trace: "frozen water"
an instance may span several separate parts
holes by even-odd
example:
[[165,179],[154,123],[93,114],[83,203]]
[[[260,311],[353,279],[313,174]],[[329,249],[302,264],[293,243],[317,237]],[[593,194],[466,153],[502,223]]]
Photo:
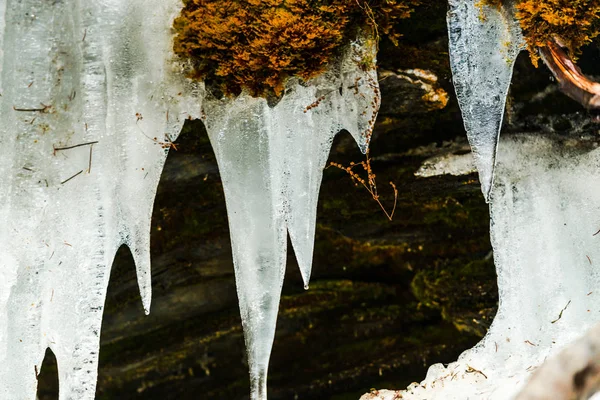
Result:
[[474,165],[472,153],[470,152],[466,154],[454,154],[452,153],[444,154],[432,157],[424,161],[419,169],[415,172],[415,176],[424,178],[442,175],[455,175],[453,176],[467,175],[476,172]]
[[60,399],[93,399],[95,394],[100,327],[110,269],[115,252],[122,243],[129,246],[135,259],[144,308],[148,313],[151,293],[149,251],[150,218],[156,189],[168,148],[164,148],[180,131],[187,112],[199,111],[199,104],[193,105],[190,92],[171,60],[171,21],[178,11],[177,2],[160,0],[100,1],[56,0],[47,3],[36,0],[2,0],[0,4],[0,153],[0,244],[0,399],[35,399],[36,379],[47,346],[53,350],[59,366]]
[[364,152],[379,105],[379,93],[375,70],[364,71],[357,66],[375,50],[360,38],[327,73],[307,85],[291,82],[279,104],[270,107],[265,100],[242,95],[236,99],[207,101],[202,113],[203,85],[192,86],[172,58],[170,25],[181,6],[180,1],[106,0],[91,2],[60,0],[45,3],[34,0],[0,0],[0,117],[3,122],[0,134],[0,211],[2,252],[0,259],[0,399],[35,398],[36,375],[48,346],[59,361],[60,399],[92,399],[95,391],[102,311],[113,257],[120,245],[129,245],[135,261],[144,309],[149,312],[151,294],[149,245],[150,219],[157,184],[171,141],[175,140],[185,118],[204,118],[219,163],[227,201],[240,307],[249,355],[253,398],[266,398],[266,377],[284,272],[288,232],[306,285],[310,279],[318,193],[323,171],[334,135],[344,128],[352,134]]
[[582,337],[565,348],[558,354],[546,360],[532,375],[521,392],[517,396],[514,400],[529,400],[553,398],[560,399],[593,399],[598,400],[598,396],[592,396],[598,390],[598,377],[599,371],[597,367],[600,361],[600,325],[599,323]]
[[559,140],[526,135],[505,138],[500,144],[495,184],[491,200],[491,234],[497,271],[500,300],[499,310],[487,335],[478,345],[462,354],[458,361],[447,366],[432,365],[424,382],[412,386],[402,394],[404,399],[510,399],[518,392],[530,374],[549,356],[578,337],[600,319],[600,273],[597,265],[600,261],[600,236],[593,235],[600,229],[600,149],[588,142]]
[[285,268],[288,231],[305,285],[309,283],[313,253],[317,200],[323,172],[334,136],[342,129],[348,130],[355,138],[361,149],[366,150],[368,136],[379,106],[378,84],[374,70],[364,71],[358,67],[358,58],[363,57],[362,52],[375,50],[357,41],[343,60],[324,75],[307,85],[292,82],[277,105],[270,107],[265,99],[242,95],[235,99],[213,100],[204,102],[205,121],[208,133],[216,155],[224,188],[230,228],[237,288],[249,360],[252,399],[266,399],[266,379]]
[[508,89],[511,81],[514,62],[523,45],[520,25],[513,15],[513,9],[508,5],[500,9],[496,7],[484,5],[478,0],[449,0],[448,25],[450,58],[454,84],[468,138],[474,153],[475,163],[478,169],[484,196],[488,201],[493,182],[497,145],[502,123]]
[[600,161],[600,150],[585,141],[570,141],[524,135],[504,139],[500,144],[496,168],[496,154],[506,97],[516,56],[523,46],[520,28],[510,7],[502,9],[482,5],[474,0],[451,0],[448,18],[451,63],[455,87],[485,198],[490,201],[491,235],[499,287],[499,310],[487,335],[478,345],[462,354],[457,361],[445,367],[440,364],[432,366],[423,382],[413,384],[406,391],[396,392],[404,399],[488,399],[501,400],[513,398],[520,390],[529,376],[545,359],[576,338],[600,318],[598,307],[600,300],[595,290],[600,283],[600,274],[594,266],[600,259],[599,238],[593,234],[600,229],[600,197],[598,165]]

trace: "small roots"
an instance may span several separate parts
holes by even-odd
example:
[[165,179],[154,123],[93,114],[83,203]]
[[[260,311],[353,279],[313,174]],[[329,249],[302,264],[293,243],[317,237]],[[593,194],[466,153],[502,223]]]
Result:
[[[376,176],[372,169],[369,152],[367,151],[366,156],[366,160],[359,163],[351,162],[349,166],[346,167],[339,163],[331,162],[330,165],[348,173],[356,186],[361,185],[368,191],[380,207],[388,219],[392,221],[396,209],[398,197],[398,191],[396,185],[390,181],[389,183],[394,192],[394,203],[391,211],[388,211],[382,203],[377,189],[376,180]],[[361,166],[368,177],[365,179],[358,173],[353,170],[356,166]]]

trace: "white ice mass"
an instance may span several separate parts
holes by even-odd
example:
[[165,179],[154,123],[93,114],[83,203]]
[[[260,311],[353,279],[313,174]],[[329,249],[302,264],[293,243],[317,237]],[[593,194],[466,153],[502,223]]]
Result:
[[522,134],[506,137],[500,142],[495,182],[490,202],[491,214],[491,235],[498,280],[500,302],[498,312],[487,335],[478,345],[462,354],[457,361],[445,367],[440,364],[431,366],[424,381],[402,392],[403,399],[420,400],[511,399],[519,392],[532,372],[544,362],[546,358],[582,335],[600,319],[600,271],[597,266],[600,261],[599,237],[594,235],[600,228],[600,150],[595,139],[569,140]]
[[178,10],[177,1],[63,0],[0,0],[0,214],[0,399],[36,399],[37,375],[47,347],[55,353],[59,367],[60,399],[94,399],[95,391],[101,321],[111,265],[116,251],[124,243],[134,255],[144,308],[149,311],[151,294],[149,249],[150,219],[156,190],[170,141],[176,139],[187,116],[199,117],[200,104],[194,97],[197,91],[187,84],[172,62],[170,25]]
[[[600,151],[594,139],[569,140],[521,135],[500,140],[496,165],[496,153],[506,98],[515,59],[522,46],[520,27],[508,2],[501,11],[474,0],[450,0],[448,19],[451,64],[454,82],[468,136],[479,173],[484,195],[490,203],[491,235],[499,287],[499,310],[488,333],[478,345],[462,354],[457,361],[445,367],[441,364],[432,366],[423,382],[413,384],[405,391],[393,393],[407,400],[511,399],[517,396],[529,377],[548,357],[579,337],[596,322],[600,321],[599,296],[600,274],[596,266],[600,255],[599,237],[594,234],[600,230],[600,173]],[[387,392],[371,399],[382,399],[391,394]],[[549,398],[524,396],[519,398]]]
[[[204,99],[204,86],[190,84],[172,55],[172,22],[183,4],[176,0],[102,0],[90,2],[77,0],[0,0],[0,219],[2,226],[0,237],[0,399],[35,399],[37,375],[47,347],[55,353],[59,367],[60,399],[94,399],[101,323],[111,265],[117,249],[123,244],[129,246],[135,260],[144,309],[149,313],[151,292],[149,247],[150,219],[157,185],[171,142],[176,139],[186,118],[203,118],[218,160],[227,203],[240,308],[248,352],[253,399],[266,399],[266,377],[284,273],[288,231],[306,286],[310,278],[318,194],[323,170],[335,134],[344,129],[350,131],[364,152],[380,102],[376,73],[358,68],[361,59],[376,50],[358,39],[328,72],[307,85],[291,81],[278,105],[269,106],[265,100],[243,95],[233,100]],[[319,105],[308,109],[319,98]]]

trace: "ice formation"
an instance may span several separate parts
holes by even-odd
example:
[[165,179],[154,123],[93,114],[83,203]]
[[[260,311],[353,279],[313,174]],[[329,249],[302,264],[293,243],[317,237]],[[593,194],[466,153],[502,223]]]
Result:
[[68,0],[1,0],[0,8],[0,222],[0,399],[35,399],[38,374],[47,347],[51,348],[58,361],[61,399],[93,399],[95,394],[100,330],[105,296],[113,257],[121,244],[129,246],[134,257],[144,309],[149,312],[151,294],[149,249],[150,217],[157,185],[171,139],[175,139],[188,115],[199,117],[200,105],[194,98],[195,90],[187,84],[172,62],[170,24],[178,10],[177,1],[151,0],[104,0],[90,1]]
[[574,399],[590,399],[599,400],[600,392],[596,393],[600,387],[600,340],[600,324],[597,324],[582,337],[564,349],[558,354],[546,360],[542,366],[535,371],[523,390],[519,393],[515,400],[531,400],[547,398]]
[[204,105],[206,127],[217,158],[223,183],[228,213],[238,296],[248,354],[251,380],[251,398],[266,399],[266,379],[285,268],[288,231],[306,288],[310,278],[315,230],[317,200],[323,172],[334,136],[343,128],[352,134],[362,150],[366,151],[369,134],[379,106],[378,84],[375,70],[363,71],[359,66],[359,60],[375,50],[359,40],[351,46],[343,60],[325,74],[307,85],[291,82],[284,96],[277,105],[270,107],[265,99],[243,95],[233,100],[206,101]]
[[359,38],[327,73],[308,84],[291,82],[277,105],[245,95],[226,100],[204,99],[204,86],[190,84],[173,58],[171,25],[182,4],[176,0],[101,0],[90,2],[75,0],[0,0],[0,173],[0,219],[3,223],[0,238],[0,399],[35,398],[37,375],[47,347],[55,353],[59,365],[60,399],[93,399],[95,392],[102,312],[113,258],[120,245],[128,245],[134,257],[144,309],[149,313],[151,292],[149,246],[150,220],[155,193],[167,152],[186,118],[203,118],[219,163],[228,208],[237,286],[251,372],[252,398],[266,399],[266,377],[284,273],[288,231],[306,286],[310,276],[319,185],[334,135],[342,129],[350,131],[364,152],[380,101],[376,73],[359,67],[364,56],[374,60],[374,49]]
[[495,183],[490,204],[491,212],[491,235],[497,272],[500,299],[499,310],[487,335],[478,345],[462,354],[458,361],[446,367],[440,364],[432,366],[423,382],[412,386],[402,394],[404,399],[452,400],[479,399],[507,400],[516,395],[531,374],[546,358],[577,338],[600,319],[600,270],[596,267],[600,260],[599,236],[594,235],[600,228],[600,184],[600,174],[597,167],[600,163],[599,143],[524,135],[506,137],[500,142]]
[[502,123],[507,95],[512,76],[514,63],[518,54],[523,49],[523,40],[520,26],[514,15],[513,9],[507,5],[501,8],[485,5],[480,0],[449,0],[448,24],[450,60],[454,84],[468,138],[472,148],[484,195],[488,201],[493,182],[498,140]]
[[517,22],[511,12],[482,5],[474,0],[452,0],[448,17],[451,62],[457,94],[485,196],[490,201],[491,235],[499,287],[499,310],[487,335],[478,345],[462,354],[458,361],[445,367],[441,364],[431,366],[424,381],[398,393],[405,399],[509,399],[517,395],[529,376],[546,358],[577,338],[599,319],[600,273],[596,267],[600,256],[599,237],[594,234],[600,230],[600,195],[598,166],[600,162],[600,151],[592,140],[568,140],[521,135],[506,138],[500,142],[496,167],[496,151],[508,86],[510,82],[514,60],[521,47],[522,40]]

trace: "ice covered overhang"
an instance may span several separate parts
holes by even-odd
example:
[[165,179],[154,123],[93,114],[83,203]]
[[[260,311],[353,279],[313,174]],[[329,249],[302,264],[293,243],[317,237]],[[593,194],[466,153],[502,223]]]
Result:
[[103,307],[113,258],[120,245],[128,245],[134,257],[144,309],[149,313],[151,292],[149,246],[150,220],[156,187],[168,152],[187,118],[203,118],[219,164],[228,210],[236,277],[252,382],[252,398],[266,399],[266,378],[284,272],[288,232],[306,285],[310,276],[319,185],[333,138],[341,129],[351,132],[364,152],[379,106],[379,90],[375,70],[359,68],[364,57],[375,59],[375,48],[359,37],[326,73],[306,84],[291,80],[282,99],[274,107],[265,100],[244,94],[234,99],[219,100],[205,96],[204,84],[190,82],[172,52],[172,22],[183,5],[177,0],[103,0],[91,2],[76,0],[0,0],[0,215],[0,399],[35,398],[38,372],[47,347],[53,351],[58,362],[61,399],[94,399]]

